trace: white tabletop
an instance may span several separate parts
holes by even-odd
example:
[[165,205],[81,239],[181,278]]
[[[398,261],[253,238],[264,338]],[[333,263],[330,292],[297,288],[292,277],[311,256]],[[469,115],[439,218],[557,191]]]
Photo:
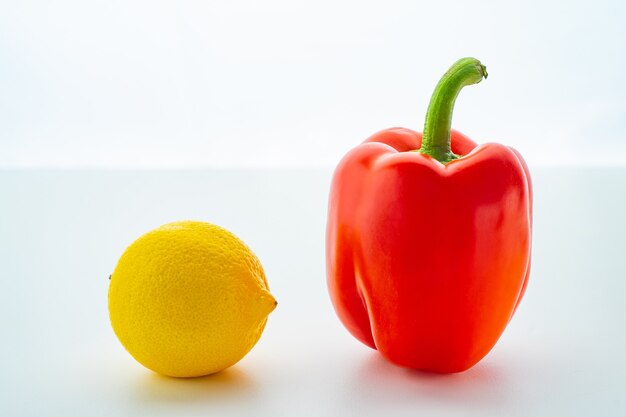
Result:
[[[378,354],[353,339],[337,320],[326,291],[324,260],[324,231],[330,170],[110,171],[0,171],[0,324],[3,336],[1,345],[0,416],[246,415],[282,415],[305,416],[338,415],[496,415],[519,416],[626,415],[626,195],[626,169],[608,168],[532,168],[535,190],[535,224],[532,273],[525,299],[498,344],[484,360],[467,372],[454,375],[436,375],[401,369],[385,362]],[[141,234],[161,224],[180,219],[204,220],[222,225],[241,237],[256,253],[264,264],[272,292],[279,302],[259,343],[240,363],[222,373],[199,379],[175,379],[158,376],[135,362],[116,339],[109,324],[107,306],[108,277],[125,247]]]

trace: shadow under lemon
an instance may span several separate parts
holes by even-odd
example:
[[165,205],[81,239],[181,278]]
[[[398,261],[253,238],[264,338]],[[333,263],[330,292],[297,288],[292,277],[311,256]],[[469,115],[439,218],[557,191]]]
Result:
[[216,373],[205,376],[189,378],[178,378],[165,376],[149,371],[144,372],[137,380],[137,399],[144,402],[187,403],[199,402],[216,403],[229,403],[236,404],[238,398],[249,400],[258,394],[257,386],[253,378],[241,368],[231,367]]

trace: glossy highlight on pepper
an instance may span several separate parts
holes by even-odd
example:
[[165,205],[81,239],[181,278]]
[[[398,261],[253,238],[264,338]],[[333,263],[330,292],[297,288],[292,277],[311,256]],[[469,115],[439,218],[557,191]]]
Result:
[[427,113],[423,134],[404,128],[393,128],[376,133],[346,155],[335,170],[330,192],[326,238],[327,279],[331,300],[342,323],[358,340],[380,352],[386,359],[400,366],[443,373],[459,372],[471,368],[492,349],[512,317],[525,291],[530,269],[532,211],[532,188],[528,167],[517,150],[497,143],[478,144],[450,127],[455,98],[463,87],[480,82],[487,75],[486,68],[475,58],[463,58],[454,64],[435,88]]

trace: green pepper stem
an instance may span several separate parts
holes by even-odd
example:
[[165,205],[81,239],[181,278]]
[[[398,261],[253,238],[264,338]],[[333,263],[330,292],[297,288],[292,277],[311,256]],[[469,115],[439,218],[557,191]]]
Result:
[[426,115],[421,148],[417,151],[432,157],[444,164],[460,157],[451,151],[450,135],[452,114],[456,98],[463,87],[479,83],[482,79],[487,77],[486,67],[478,60],[474,58],[462,58],[453,64],[443,76],[435,88],[430,101]]

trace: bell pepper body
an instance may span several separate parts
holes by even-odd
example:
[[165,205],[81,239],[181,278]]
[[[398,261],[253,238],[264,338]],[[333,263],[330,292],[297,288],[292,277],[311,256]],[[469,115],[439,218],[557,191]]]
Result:
[[527,166],[518,152],[509,147],[494,143],[479,145],[453,129],[450,134],[451,151],[459,158],[444,164],[429,155],[414,151],[422,147],[422,135],[409,129],[395,128],[377,133],[348,153],[335,170],[330,192],[326,238],[327,281],[332,303],[342,323],[358,340],[380,352],[386,359],[400,366],[443,373],[460,372],[472,367],[492,349],[512,317],[525,291],[530,268],[532,205],[531,182]]

